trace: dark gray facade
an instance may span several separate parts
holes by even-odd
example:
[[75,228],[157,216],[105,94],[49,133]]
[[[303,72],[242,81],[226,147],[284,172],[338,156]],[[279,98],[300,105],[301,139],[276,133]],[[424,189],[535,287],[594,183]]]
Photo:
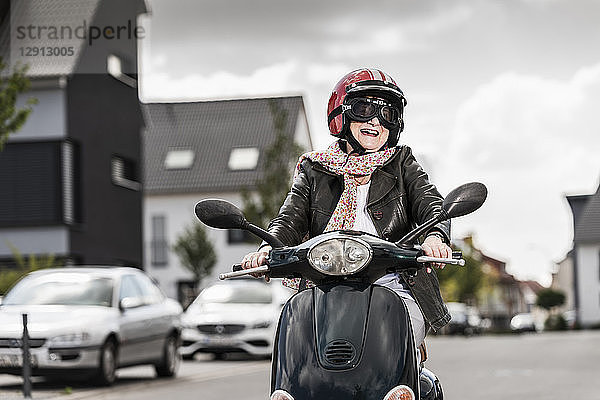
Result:
[[[24,254],[51,254],[75,264],[110,264],[142,267],[142,212],[141,133],[143,122],[137,91],[137,39],[99,40],[90,45],[85,39],[79,43],[77,57],[53,63],[33,62],[30,74],[32,89],[20,101],[32,96],[39,100],[24,128],[11,137],[0,157],[0,265],[11,265],[12,245]],[[146,12],[144,1],[88,0],[76,4],[71,0],[48,0],[43,7],[32,6],[11,10],[13,20],[58,21],[62,24],[80,24],[84,15],[88,26],[108,26],[112,17],[135,22],[139,14]],[[110,57],[118,59],[122,68],[122,78],[108,68]],[[0,32],[5,35],[11,31],[3,24]],[[75,5],[71,16],[67,13],[71,5]]]

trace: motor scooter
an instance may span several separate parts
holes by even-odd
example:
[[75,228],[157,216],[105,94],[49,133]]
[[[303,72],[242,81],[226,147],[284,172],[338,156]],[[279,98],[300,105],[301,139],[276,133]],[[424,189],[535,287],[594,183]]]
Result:
[[426,257],[420,248],[413,245],[416,239],[440,222],[473,212],[484,203],[488,191],[483,184],[474,182],[457,187],[445,199],[440,213],[414,229],[397,242],[393,243],[363,232],[349,231],[328,232],[312,238],[297,246],[287,247],[278,239],[263,229],[248,222],[240,210],[226,201],[214,199],[203,200],[196,204],[195,212],[200,221],[211,227],[223,229],[243,229],[255,234],[272,246],[266,265],[244,270],[237,264],[233,272],[220,275],[221,280],[251,274],[266,274],[271,278],[293,278],[310,279],[316,286],[298,292],[289,299],[282,309],[275,339],[271,371],[271,400],[389,400],[444,399],[440,381],[432,372],[417,364],[417,356],[408,312],[403,302],[393,290],[373,283],[387,273],[397,272],[413,278],[427,263],[464,264],[460,254],[453,254],[452,258]]

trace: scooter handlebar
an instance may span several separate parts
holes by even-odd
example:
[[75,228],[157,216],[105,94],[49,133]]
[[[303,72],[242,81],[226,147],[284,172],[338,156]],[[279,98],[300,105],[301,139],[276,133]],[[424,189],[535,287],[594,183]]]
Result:
[[443,258],[424,256],[421,256],[417,257],[416,261],[420,263],[425,263],[429,262],[438,263],[451,264],[455,265],[464,266],[465,264],[465,260],[463,259],[447,258]]
[[242,269],[241,264],[237,264],[233,266],[234,272],[220,274],[218,279],[222,280],[242,276],[248,275],[256,273],[266,273],[270,270],[269,266],[265,265],[253,268],[247,269]]

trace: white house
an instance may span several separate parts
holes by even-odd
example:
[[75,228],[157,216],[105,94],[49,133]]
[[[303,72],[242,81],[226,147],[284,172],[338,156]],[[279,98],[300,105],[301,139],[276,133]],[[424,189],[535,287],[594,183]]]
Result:
[[[567,256],[567,260],[563,260],[558,267],[565,270],[556,273],[558,287],[572,283],[573,303],[576,310],[577,320],[582,327],[600,326],[600,186],[594,195],[567,196],[573,214],[574,224],[574,233],[573,248]],[[570,288],[566,287],[566,292],[571,293]],[[563,285],[558,285],[560,281]]]
[[[144,170],[144,263],[146,272],[157,280],[168,296],[184,301],[189,295],[193,286],[193,275],[180,262],[172,247],[179,235],[189,226],[197,221],[194,215],[194,206],[200,200],[206,198],[223,198],[241,207],[240,190],[244,187],[251,189],[261,177],[263,153],[276,136],[271,109],[274,101],[287,115],[285,134],[308,151],[312,147],[302,96],[287,97],[180,103],[152,103],[143,105],[147,125],[143,136]],[[229,271],[232,265],[239,262],[244,255],[256,248],[256,244],[249,244],[237,233],[207,228],[209,238],[212,242],[218,258],[212,276],[203,280],[203,286],[215,280],[219,273]],[[291,176],[293,171],[281,171]]]

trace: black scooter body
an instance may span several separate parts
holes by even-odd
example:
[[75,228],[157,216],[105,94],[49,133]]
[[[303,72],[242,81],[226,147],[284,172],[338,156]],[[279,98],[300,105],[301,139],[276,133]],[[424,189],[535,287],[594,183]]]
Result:
[[414,346],[408,312],[396,293],[385,287],[355,282],[342,284],[326,284],[299,292],[288,301],[282,311],[277,332],[272,366],[271,391],[282,389],[293,395],[295,400],[321,399],[354,400],[382,399],[391,388],[403,384],[415,389],[415,396],[419,398]]

